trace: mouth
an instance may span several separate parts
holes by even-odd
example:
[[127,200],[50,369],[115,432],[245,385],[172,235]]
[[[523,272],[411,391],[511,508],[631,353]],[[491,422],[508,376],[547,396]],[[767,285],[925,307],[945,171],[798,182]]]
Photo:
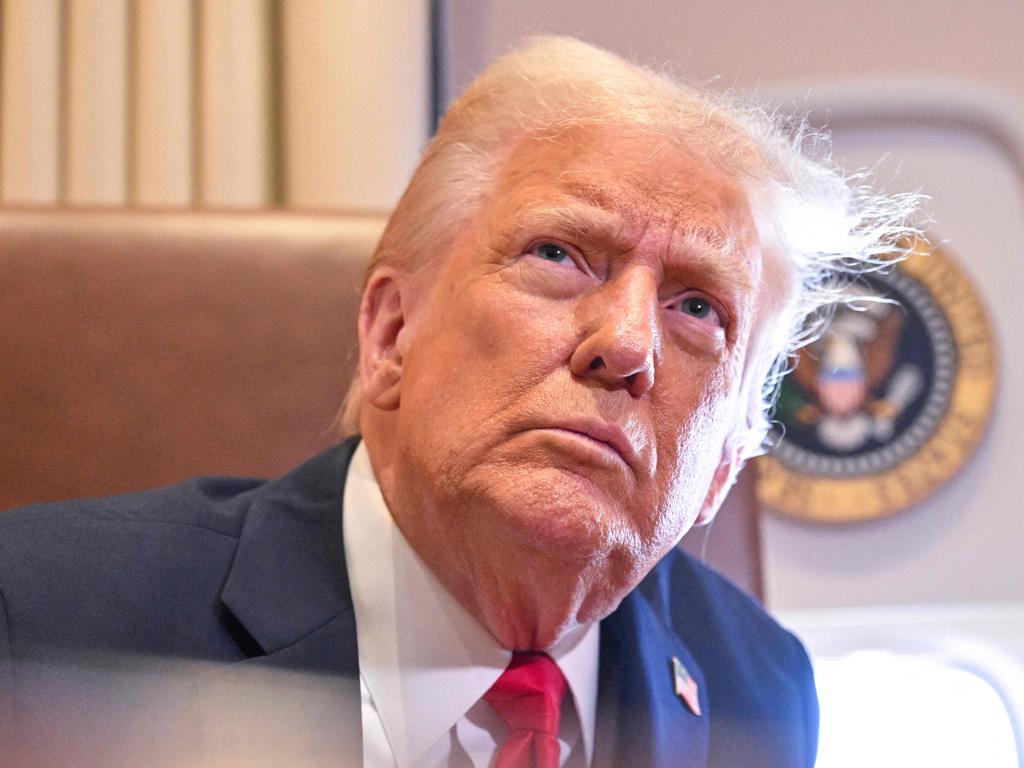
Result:
[[564,420],[537,428],[542,431],[573,443],[581,450],[597,454],[615,463],[623,465],[634,474],[638,474],[640,458],[636,449],[624,430],[617,426],[597,419],[580,418]]

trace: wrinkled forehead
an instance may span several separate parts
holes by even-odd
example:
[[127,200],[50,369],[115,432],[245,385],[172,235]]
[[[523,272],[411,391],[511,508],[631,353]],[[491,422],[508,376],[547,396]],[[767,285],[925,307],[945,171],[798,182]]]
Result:
[[516,143],[500,169],[490,203],[505,215],[511,213],[507,209],[530,204],[580,201],[592,207],[596,216],[603,212],[606,219],[617,218],[624,229],[645,230],[651,227],[669,228],[684,236],[699,236],[713,246],[751,247],[758,237],[748,197],[742,185],[708,158],[678,142],[638,127],[584,125],[565,128],[554,134],[522,139]]

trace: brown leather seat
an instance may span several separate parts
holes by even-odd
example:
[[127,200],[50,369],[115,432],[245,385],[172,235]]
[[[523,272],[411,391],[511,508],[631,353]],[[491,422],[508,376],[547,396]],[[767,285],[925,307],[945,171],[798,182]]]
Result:
[[[384,226],[384,216],[265,212],[223,213],[8,209],[0,212],[0,509],[36,502],[144,489],[201,474],[274,476],[338,439],[331,426],[354,365],[355,321],[363,268]],[[707,557],[754,594],[760,594],[760,564],[752,484],[740,483],[714,526]],[[704,533],[687,536],[686,547],[701,553]]]
[[355,318],[363,267],[383,227],[384,217],[246,213],[165,213],[7,210],[0,217],[0,509],[45,500],[115,493],[169,483],[198,474],[274,475],[336,439],[329,429],[347,385],[355,341]]

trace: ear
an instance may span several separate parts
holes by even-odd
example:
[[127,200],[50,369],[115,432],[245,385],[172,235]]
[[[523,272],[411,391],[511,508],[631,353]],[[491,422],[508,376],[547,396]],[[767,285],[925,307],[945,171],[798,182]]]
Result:
[[406,321],[403,304],[404,274],[386,266],[374,271],[369,280],[361,300],[358,322],[359,342],[359,369],[361,386],[366,401],[383,410],[395,410],[399,407],[403,359],[403,350],[399,340]]
[[722,458],[713,476],[708,493],[699,510],[693,526],[702,526],[710,523],[728,494],[745,462],[741,457],[741,453],[738,445],[733,445],[728,440],[722,451]]

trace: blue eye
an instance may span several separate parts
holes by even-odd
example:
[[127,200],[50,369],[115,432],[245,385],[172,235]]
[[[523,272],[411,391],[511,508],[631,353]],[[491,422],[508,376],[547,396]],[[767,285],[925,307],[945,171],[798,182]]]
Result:
[[678,312],[706,323],[714,323],[724,328],[724,319],[709,300],[699,295],[692,295],[680,299],[671,307]]
[[532,247],[531,252],[542,259],[556,263],[562,263],[571,258],[566,249],[553,243],[545,242]]
[[698,296],[694,296],[681,300],[680,305],[682,311],[696,318],[704,318],[710,315],[714,311],[709,302]]

